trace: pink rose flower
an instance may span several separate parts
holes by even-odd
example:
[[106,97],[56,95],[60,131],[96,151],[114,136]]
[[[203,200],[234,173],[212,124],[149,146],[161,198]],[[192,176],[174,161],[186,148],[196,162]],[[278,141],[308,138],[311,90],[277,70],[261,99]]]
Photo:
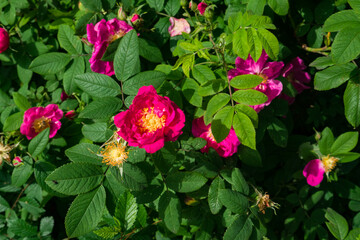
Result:
[[238,138],[235,133],[234,129],[230,129],[229,135],[221,142],[219,143],[216,142],[213,135],[211,131],[211,124],[207,125],[205,125],[203,118],[203,117],[195,119],[194,118],[192,125],[192,132],[195,137],[199,137],[205,139],[207,142],[206,146],[201,149],[201,152],[208,152],[210,147],[214,148],[219,155],[219,156],[224,157],[229,157],[236,153],[240,144],[240,142]]
[[68,111],[65,115],[65,117],[69,119],[69,120],[73,120],[76,115],[76,114],[74,110],[72,110]]
[[114,75],[114,71],[113,62],[105,61],[101,60],[109,44],[114,41],[122,37],[133,28],[124,21],[119,20],[115,18],[113,20],[107,21],[103,19],[94,26],[92,23],[87,25],[87,35],[88,41],[94,45],[93,52],[91,57],[89,61],[90,65],[92,71],[110,76]]
[[0,28],[0,53],[1,53],[7,50],[9,46],[9,37],[8,33],[4,28]]
[[322,160],[318,159],[315,159],[308,162],[303,171],[304,178],[305,176],[308,184],[312,186],[316,186],[320,184],[323,179],[323,176],[325,172],[327,174],[332,171],[333,168],[335,168],[336,164],[339,159],[334,157],[330,157],[329,155],[327,156],[322,157]]
[[132,23],[139,19],[141,17],[137,14],[134,14],[131,19],[131,21]]
[[[298,94],[302,92],[303,90],[311,88],[309,86],[305,85],[305,83],[309,83],[311,81],[311,77],[309,73],[302,71],[306,69],[306,67],[302,59],[298,57],[297,57],[293,59],[288,63],[287,63],[282,71],[282,76],[288,79],[288,80],[294,87],[298,93]],[[280,98],[287,100],[291,105],[295,100],[295,98],[293,97],[288,96],[283,93],[281,93]]]
[[20,130],[21,134],[25,135],[29,141],[42,131],[49,127],[50,131],[49,138],[54,137],[61,126],[60,120],[63,116],[63,111],[59,109],[58,105],[54,104],[50,104],[44,108],[45,107],[33,107],[25,111],[24,116],[23,122],[21,125]]
[[230,80],[236,76],[241,75],[250,74],[259,75],[264,79],[262,83],[255,87],[254,89],[263,93],[267,95],[268,99],[265,103],[253,106],[251,106],[257,113],[265,107],[269,105],[273,99],[277,97],[281,92],[283,88],[282,83],[274,79],[279,76],[284,65],[284,62],[267,62],[268,56],[264,50],[263,50],[262,54],[256,63],[249,54],[247,60],[244,60],[239,57],[236,60],[235,64],[236,68],[229,70],[228,75]]
[[173,141],[177,140],[178,136],[182,134],[182,129],[185,124],[185,116],[182,110],[173,102],[167,97],[163,97],[158,95],[154,87],[150,85],[151,86],[144,86],[140,88],[137,95],[134,99],[128,110],[121,112],[114,117],[114,123],[119,129],[117,133],[122,138],[127,141],[129,146],[138,146],[145,149],[149,153],[154,153],[164,146],[165,141]]
[[200,2],[197,7],[201,15],[203,15],[208,5],[204,2]]
[[22,159],[18,156],[17,156],[13,159],[12,163],[14,167],[19,166],[23,164],[22,161]]
[[171,37],[179,35],[183,34],[182,33],[182,32],[189,33],[191,32],[191,29],[189,24],[185,19],[181,18],[182,19],[177,19],[173,17],[170,17],[169,22],[170,20],[171,25],[168,29],[168,31]]

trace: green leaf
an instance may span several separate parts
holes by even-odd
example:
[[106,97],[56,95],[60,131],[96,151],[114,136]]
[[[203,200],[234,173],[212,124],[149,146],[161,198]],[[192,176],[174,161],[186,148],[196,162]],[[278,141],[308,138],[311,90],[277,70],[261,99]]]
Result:
[[330,222],[326,222],[327,227],[336,239],[345,239],[346,236],[348,232],[348,224],[345,218],[332,209],[331,208],[327,208],[325,216],[325,218]]
[[344,28],[351,27],[355,27],[359,26],[360,20],[360,15],[354,11],[352,10],[345,10],[336,13],[327,18],[324,24],[323,29],[324,32],[334,32],[342,30]]
[[342,153],[334,154],[333,156],[339,159],[339,163],[346,163],[354,161],[360,158],[360,153],[350,152],[345,152],[347,153]]
[[233,185],[232,183],[232,185],[234,189],[235,190],[246,195],[250,194],[249,193],[249,187],[247,183],[242,174],[238,168],[234,168],[232,171],[232,175],[231,176]]
[[107,128],[107,124],[102,122],[95,122],[97,123],[87,124],[82,127],[82,134],[87,138],[93,141],[94,142],[104,142],[112,136],[113,133],[114,132]]
[[77,86],[75,82],[75,77],[80,74],[84,73],[85,69],[85,63],[83,58],[79,57],[78,58],[74,58],[72,63],[69,68],[65,71],[64,75],[63,80],[64,91],[69,95],[76,91]]
[[252,149],[256,149],[256,133],[253,124],[247,115],[244,114],[240,112],[237,112],[234,117],[233,122],[233,127],[237,136],[242,144],[251,148]]
[[61,196],[65,196],[65,195],[58,193],[52,190],[45,182],[45,180],[47,177],[49,175],[54,171],[56,167],[52,164],[48,162],[42,161],[37,161],[35,164],[34,174],[36,181],[41,187],[44,190],[52,195]]
[[97,99],[84,108],[82,112],[79,115],[80,118],[101,119],[105,119],[110,117],[119,112],[121,108],[123,103],[122,103],[121,99],[112,97],[105,97],[103,98]]
[[88,143],[81,143],[69,148],[65,151],[65,155],[73,162],[79,162],[90,163],[98,165],[102,165],[102,158],[96,155],[100,153],[100,147],[97,145],[92,144]]
[[252,122],[255,128],[256,127],[258,126],[258,115],[256,111],[252,108],[246,105],[242,104],[236,104],[235,108],[236,112],[239,112],[243,113],[249,117]]
[[195,55],[193,54],[189,54],[191,55],[185,55],[183,56],[187,56],[184,60],[182,64],[182,69],[185,75],[189,78],[190,78],[190,69],[194,69],[193,68],[195,61]]
[[360,28],[358,27],[354,27],[350,28],[345,28],[340,31],[339,32],[336,36],[333,43],[331,48],[331,52],[333,59],[335,63],[340,64],[346,63],[356,58],[360,53]]
[[253,224],[250,217],[247,217],[244,215],[240,216],[238,216],[228,228],[225,233],[223,239],[224,240],[248,240],[250,237],[252,232]]
[[80,1],[84,6],[85,8],[95,12],[101,12],[102,8],[102,4],[101,0],[80,0]]
[[45,181],[52,189],[58,192],[68,195],[74,195],[87,192],[93,189],[98,186],[101,182],[103,178],[103,172],[100,166],[95,165],[87,163],[69,163],[62,166],[58,168],[47,177]]
[[95,230],[94,233],[99,236],[106,239],[114,239],[114,238],[117,234],[121,232],[121,229],[119,228],[114,227],[116,226],[113,226],[109,227],[105,227]]
[[8,225],[8,230],[12,233],[16,234],[18,236],[25,237],[29,237],[36,236],[37,232],[37,227],[35,226],[33,226],[26,222],[22,219],[17,219],[13,220],[9,220]]
[[331,150],[330,150],[335,140],[334,141],[334,136],[330,128],[327,127],[322,131],[320,140],[318,142],[320,152],[324,155],[330,154]]
[[106,96],[110,97],[114,97],[120,94],[120,87],[117,82],[115,82],[112,78],[108,76],[103,74],[93,73],[83,73],[85,74],[78,75],[75,77],[75,81],[78,87],[85,92],[94,97],[102,98],[102,97]]
[[45,217],[41,219],[40,224],[40,234],[41,236],[45,236],[50,235],[53,229],[54,225],[54,218],[51,216],[47,217]]
[[359,126],[360,124],[360,87],[359,83],[350,80],[345,90],[343,98],[345,109],[345,114],[346,118],[351,125],[355,128]]
[[359,12],[360,10],[360,4],[359,0],[348,0],[348,2],[352,9],[353,9],[357,12]]
[[201,188],[207,181],[205,177],[198,173],[194,172],[173,172],[168,175],[165,182],[166,182],[167,186],[177,192],[186,193],[195,191]]
[[257,34],[261,42],[264,49],[269,56],[270,58],[275,60],[279,54],[279,43],[277,39],[274,34],[273,34],[269,31],[265,29],[260,28],[257,30]]
[[357,132],[346,132],[338,137],[332,145],[331,148],[331,152],[332,154],[345,153],[350,151],[357,145],[359,133]]
[[137,166],[134,164],[130,164],[132,163],[125,162],[123,165],[123,176],[122,181],[123,179],[123,184],[129,189],[135,191],[140,191],[147,187],[147,181],[146,176],[142,170]]
[[155,9],[157,12],[161,12],[163,10],[164,6],[164,0],[146,0],[146,1],[149,5],[150,7]]
[[228,85],[227,81],[221,78],[216,79],[212,80],[211,80],[206,83],[200,87],[199,87],[198,91],[199,95],[203,97],[206,96],[210,96],[222,91],[223,90],[228,86]]
[[6,209],[10,209],[10,205],[9,204],[5,199],[6,198],[3,198],[0,194],[0,212],[4,212]]
[[208,196],[208,202],[211,213],[215,215],[216,214],[220,211],[223,205],[220,200],[219,190],[225,188],[225,184],[223,179],[218,176],[212,181],[212,182],[209,189]]
[[240,193],[239,192],[228,189],[219,189],[219,193],[220,199],[223,205],[234,213],[243,214],[247,211],[248,206],[248,202],[247,197]]
[[13,92],[12,94],[13,98],[14,101],[16,106],[21,110],[25,111],[30,108],[31,108],[31,105],[27,98],[21,94],[17,92]]
[[27,156],[28,157],[24,157],[23,160],[24,164],[20,166],[15,168],[11,176],[11,185],[18,187],[20,187],[24,184],[25,184],[32,174],[33,173],[32,160]]
[[180,9],[181,5],[180,7],[180,1],[178,0],[169,0],[165,6],[165,10],[167,14],[169,14],[171,16],[175,16]]
[[70,62],[71,58],[70,55],[63,53],[59,53],[54,52],[50,53],[46,53],[39,56],[34,59],[31,63],[29,67],[30,70],[37,73],[42,75],[51,74],[55,74],[64,69],[66,65]]
[[260,57],[262,53],[263,47],[260,39],[258,35],[256,30],[253,28],[249,28],[248,30],[247,28],[247,33],[248,43],[250,47],[250,53],[254,61],[257,62]]
[[249,0],[247,6],[246,10],[251,12],[259,16],[263,15],[264,8],[266,4],[266,0]]
[[58,33],[58,40],[60,44],[60,46],[66,50],[68,52],[72,54],[81,54],[82,52],[82,44],[79,38],[76,37],[74,31],[67,25],[63,25],[65,24],[61,25],[60,25]]
[[45,149],[47,145],[49,140],[49,136],[50,128],[47,128],[41,132],[30,141],[28,148],[29,153],[33,156],[31,157],[35,157],[41,153]]
[[349,63],[342,65],[338,65],[332,66],[322,71],[317,72],[315,75],[314,86],[316,90],[321,90],[319,91],[334,89],[332,88],[336,88],[351,78],[352,74],[352,73],[356,68],[355,64],[350,63]]
[[289,8],[289,4],[288,0],[268,0],[268,4],[273,11],[277,14],[281,16],[287,15]]
[[145,39],[139,38],[139,55],[147,60],[151,62],[157,63],[161,63],[163,60],[162,54],[160,50],[156,45],[156,44],[149,40]]
[[285,147],[287,146],[288,136],[288,131],[284,123],[280,120],[276,118],[272,118],[267,128],[269,134],[271,138],[274,142],[277,145],[281,147]]
[[262,159],[260,153],[256,150],[254,150],[243,145],[240,145],[238,152],[238,155],[241,161],[247,165],[249,166],[256,167],[262,167]]
[[245,74],[247,75],[240,75],[235,77],[231,79],[230,84],[233,87],[237,89],[250,89],[255,87],[259,85],[264,79],[261,77],[257,75],[249,74]]
[[215,115],[211,125],[211,130],[216,142],[220,143],[221,142],[227,137],[230,131],[232,124],[234,114],[234,110],[231,106],[227,106],[222,109],[218,112]]
[[106,49],[106,50],[101,59],[101,61],[109,61],[113,62],[114,60],[115,54],[120,42],[123,39],[121,38],[120,38],[110,43]]
[[161,197],[159,201],[159,212],[160,218],[164,220],[165,225],[168,229],[174,233],[178,232],[178,231],[180,227],[181,215],[180,216],[181,210],[181,206],[180,202],[178,198],[174,193],[167,191],[161,196]]
[[205,125],[207,125],[211,123],[213,116],[216,112],[227,104],[230,100],[230,95],[225,93],[220,93],[212,97],[208,103],[205,114],[204,115],[204,121]]
[[195,65],[193,68],[192,73],[194,78],[202,85],[206,83],[210,80],[216,79],[216,77],[212,70],[208,67],[204,65]]
[[322,198],[324,195],[324,191],[318,191],[316,192],[309,197],[306,201],[303,206],[304,210],[308,211],[312,209]]
[[153,88],[157,88],[160,87],[165,80],[166,79],[166,75],[162,72],[158,71],[147,71],[139,73],[128,80],[123,84],[123,92],[128,95],[137,95],[139,89],[143,86],[149,86],[151,85],[155,87]]
[[78,237],[87,233],[93,230],[101,219],[101,217],[105,208],[105,201],[106,195],[104,187],[101,186],[96,189],[90,192],[84,193],[77,196],[72,203],[66,215],[65,220],[65,226],[66,232],[69,238]]
[[8,132],[18,130],[20,127],[23,121],[23,118],[24,112],[18,112],[16,113],[15,113],[6,118],[3,129],[4,132]]
[[114,215],[121,223],[121,227],[122,225],[124,230],[131,230],[132,227],[135,222],[137,216],[138,210],[138,206],[134,197],[130,192],[126,192],[119,197],[115,211],[115,215]]
[[247,31],[243,28],[238,29],[233,35],[233,52],[241,58],[243,59],[247,59],[248,56],[250,51],[250,47],[248,43],[248,36]]
[[198,91],[199,87],[198,83],[194,80],[190,78],[186,78],[182,86],[182,91],[185,97],[189,102],[191,104],[197,107],[201,107],[203,98],[200,96],[199,95]]
[[138,73],[137,65],[139,61],[139,43],[136,31],[135,30],[131,30],[123,37],[116,51],[114,58],[114,66],[115,74],[118,80],[122,81],[126,81],[132,76]]
[[263,93],[259,91],[252,89],[248,89],[246,90],[239,90],[234,93],[233,94],[233,100],[239,103],[240,103],[248,105],[257,105],[265,103],[268,99],[266,95]]
[[321,70],[327,67],[334,65],[333,61],[331,56],[327,56],[325,57],[319,57],[314,60],[314,61],[309,64],[310,67],[314,67],[319,70]]

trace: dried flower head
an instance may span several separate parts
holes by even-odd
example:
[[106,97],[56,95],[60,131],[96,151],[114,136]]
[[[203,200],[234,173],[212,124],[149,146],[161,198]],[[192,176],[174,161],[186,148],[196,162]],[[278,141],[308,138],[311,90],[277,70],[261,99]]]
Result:
[[3,138],[1,138],[0,141],[0,166],[2,163],[4,159],[7,163],[10,163],[10,154],[9,154],[11,150],[18,146],[19,143],[18,143],[14,145],[8,145],[3,142]]
[[258,207],[260,212],[264,214],[265,214],[265,210],[268,208],[271,208],[274,212],[276,216],[276,209],[279,209],[280,205],[280,204],[277,203],[272,201],[270,198],[269,194],[266,193],[266,191],[264,195],[263,193],[259,191],[255,188],[255,192],[257,193],[256,201],[257,200],[256,204]]
[[126,145],[127,144],[122,141],[112,141],[114,142],[107,143],[101,151],[101,157],[103,158],[102,162],[108,165],[121,167],[123,163],[128,157],[128,152],[126,149]]

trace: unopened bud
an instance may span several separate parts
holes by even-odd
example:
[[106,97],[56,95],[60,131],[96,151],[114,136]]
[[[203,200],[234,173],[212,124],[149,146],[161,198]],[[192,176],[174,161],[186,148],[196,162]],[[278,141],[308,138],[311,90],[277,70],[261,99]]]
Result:
[[140,16],[138,14],[134,14],[131,19],[132,24],[133,23],[140,19]]
[[119,19],[124,21],[125,19],[126,21],[127,16],[125,12],[122,8],[121,6],[118,11],[118,17]]
[[189,4],[189,8],[193,11],[195,11],[193,12],[197,11],[197,4],[191,0]]
[[212,19],[214,15],[214,11],[213,8],[210,7],[206,8],[206,9],[204,13],[205,18],[209,19],[210,20]]
[[20,157],[16,156],[13,160],[12,163],[14,167],[16,167],[22,165],[23,165],[22,159]]

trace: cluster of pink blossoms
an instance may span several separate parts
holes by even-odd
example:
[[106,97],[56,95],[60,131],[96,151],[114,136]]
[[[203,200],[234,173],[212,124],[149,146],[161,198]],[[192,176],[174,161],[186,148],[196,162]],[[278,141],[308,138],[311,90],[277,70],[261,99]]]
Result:
[[[298,57],[294,59],[284,67],[284,62],[268,62],[268,56],[264,50],[263,51],[259,59],[255,62],[250,54],[246,60],[241,59],[240,57],[236,58],[235,64],[236,68],[229,70],[228,75],[230,80],[235,77],[239,75],[252,74],[260,76],[264,79],[259,85],[254,88],[254,89],[263,93],[269,98],[265,103],[253,106],[250,106],[257,112],[259,112],[271,103],[272,99],[273,100],[281,94],[283,87],[282,83],[278,80],[275,79],[281,75],[287,78],[299,93],[308,88],[310,88],[303,83],[309,83],[311,79],[309,74],[303,71],[306,67],[303,63],[303,61]],[[292,103],[294,99],[284,94],[281,97],[285,99],[290,103]]]

